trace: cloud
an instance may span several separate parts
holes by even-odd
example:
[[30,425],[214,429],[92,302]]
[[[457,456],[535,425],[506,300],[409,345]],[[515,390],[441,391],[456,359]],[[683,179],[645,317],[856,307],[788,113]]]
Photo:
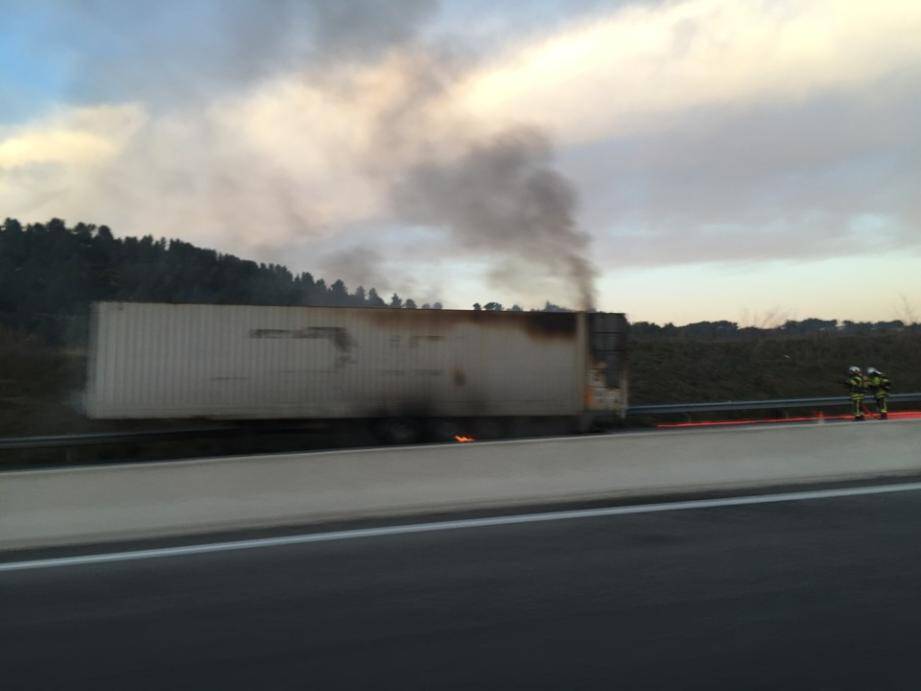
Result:
[[136,133],[143,120],[143,111],[136,105],[103,106],[62,110],[23,126],[0,129],[0,170],[9,171],[36,165],[52,163],[65,166],[76,165],[97,165],[111,159],[131,136]]
[[807,0],[803,2],[740,2],[725,0],[688,0],[633,7],[575,22],[556,33],[514,45],[473,72],[456,88],[455,97],[464,109],[498,128],[524,121],[539,123],[568,145],[564,165],[585,199],[581,221],[596,237],[598,263],[613,268],[707,262],[736,263],[872,254],[899,248],[910,253],[921,250],[921,217],[914,187],[919,176],[921,80],[921,4],[905,0],[885,0],[873,4]]
[[[175,229],[199,242],[277,260],[308,238],[321,242],[367,221],[424,223],[451,231],[457,245],[497,260],[512,258],[540,273],[562,271],[570,281],[559,285],[586,304],[591,304],[593,270],[583,256],[589,238],[575,228],[575,191],[552,166],[550,144],[529,131],[510,131],[500,138],[482,136],[482,125],[457,116],[446,89],[455,67],[449,57],[427,46],[410,43],[392,49],[370,61],[349,59],[314,65],[266,79],[234,94],[218,92],[208,104],[184,104],[150,113],[144,131],[122,146],[108,166],[92,173],[98,191],[105,195],[92,210],[120,228],[144,227],[145,232],[172,234]],[[473,182],[471,175],[493,180],[467,186],[462,201],[470,209],[491,209],[478,215],[465,213],[452,197],[453,182]],[[84,198],[58,201],[77,212]],[[487,271],[486,280],[505,274],[504,286],[513,281],[507,272]],[[412,209],[400,202],[413,195],[416,201]],[[529,248],[525,258],[515,257],[524,244]],[[365,260],[368,282],[376,274]],[[365,259],[381,255],[369,247]],[[438,178],[444,184],[437,190],[430,185]],[[515,176],[504,180],[502,169]]]
[[867,87],[873,98],[841,93],[811,99],[795,105],[759,104],[733,109],[713,109],[696,112],[668,130],[613,139],[571,151],[567,166],[587,200],[584,224],[591,229],[605,229],[599,249],[607,266],[661,265],[694,262],[756,262],[761,260],[822,258],[885,252],[895,247],[907,252],[921,251],[921,216],[913,189],[921,171],[918,153],[921,138],[915,125],[921,116],[921,79],[880,80]]
[[0,204],[9,215],[30,219],[46,219],[80,203],[81,198],[94,199],[101,193],[94,182],[120,155],[145,124],[144,110],[134,103],[128,105],[62,109],[25,125],[0,129]]
[[263,3],[246,0],[164,0],[160,2],[140,2],[136,0],[49,0],[41,6],[19,10],[33,21],[22,22],[21,31],[41,51],[64,45],[70,66],[67,92],[71,100],[80,103],[119,100],[142,100],[156,109],[172,107],[178,101],[207,102],[219,93],[236,92],[264,79],[312,65],[377,59],[393,46],[408,43],[438,8],[438,0],[400,0],[399,4],[371,0],[273,0]]
[[[139,105],[62,108],[56,114],[0,134],[0,172],[6,181],[4,198],[6,214],[39,221],[53,215],[109,224],[121,232],[175,235],[230,251],[257,254],[257,258],[277,258],[277,249],[344,232],[355,222],[385,215],[387,190],[380,173],[369,170],[379,154],[378,122],[405,97],[404,67],[400,61],[385,60],[371,65],[345,65],[278,75],[232,93],[216,92],[206,104],[178,102],[166,110]],[[387,157],[396,163],[398,151]]]
[[566,142],[582,142],[667,127],[677,114],[712,105],[729,106],[742,102],[793,102],[830,89],[857,89],[881,76],[903,68],[918,71],[921,60],[921,5],[914,0],[881,0],[871,3],[830,0],[779,0],[775,2],[727,0],[688,0],[654,5],[636,5],[575,24],[555,34],[511,48],[471,75],[458,89],[458,98],[472,114],[501,126],[526,120],[548,125]]
[[[486,214],[489,228],[477,226],[489,202],[528,188],[515,170],[472,200],[454,189],[482,181],[463,172],[491,159],[482,148],[534,126],[562,146],[557,157],[584,203],[566,206],[566,224],[589,247],[579,228],[591,229],[596,263],[605,269],[703,262],[749,263],[917,249],[921,243],[921,206],[914,188],[921,174],[921,40],[921,5],[913,0],[843,3],[830,0],[694,0],[636,5],[592,14],[538,34],[518,35],[511,16],[508,34],[519,38],[495,53],[475,56],[432,45],[424,30],[436,4],[423,0],[394,8],[367,0],[342,3],[278,2],[276,14],[252,3],[200,1],[146,6],[139,15],[113,2],[91,2],[79,17],[81,76],[71,90],[96,105],[65,107],[15,129],[0,130],[0,199],[7,214],[37,221],[53,215],[110,224],[120,232],[165,234],[272,261],[300,258],[346,272],[352,285],[392,275],[408,245],[394,241],[408,223],[465,231],[421,238],[412,248],[414,267],[429,260],[449,287],[452,263],[439,263],[446,252],[489,263],[481,278],[501,301],[566,299],[559,269],[526,285],[502,277],[527,275],[525,242],[507,242],[500,258],[485,240],[503,214]],[[529,169],[541,169],[554,160],[549,151]]]

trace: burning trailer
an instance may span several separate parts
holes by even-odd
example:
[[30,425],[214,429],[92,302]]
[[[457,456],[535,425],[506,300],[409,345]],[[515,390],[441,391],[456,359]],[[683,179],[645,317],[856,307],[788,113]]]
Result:
[[248,421],[296,420],[367,422],[389,441],[488,437],[533,431],[584,431],[613,423],[626,412],[628,383],[626,343],[628,324],[623,314],[592,312],[505,312],[378,308],[290,307],[106,302],[93,305],[85,410],[89,417],[101,419],[214,419]]

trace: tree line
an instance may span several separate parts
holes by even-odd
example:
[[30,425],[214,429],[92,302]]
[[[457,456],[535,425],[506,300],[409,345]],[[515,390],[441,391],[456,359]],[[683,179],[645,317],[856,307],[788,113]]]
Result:
[[[55,344],[83,341],[89,305],[92,301],[115,300],[187,303],[337,306],[414,309],[420,306],[412,299],[404,299],[395,293],[385,300],[374,287],[359,286],[351,292],[340,278],[329,283],[306,272],[294,274],[284,266],[272,263],[259,263],[176,240],[156,239],[152,236],[115,238],[108,226],[79,223],[69,228],[62,219],[25,225],[8,217],[0,228],[0,326],[36,334]],[[632,335],[639,339],[743,339],[765,335],[868,334],[921,330],[921,326],[899,320],[872,322],[811,319],[786,321],[776,327],[746,327],[730,321],[706,321],[681,326],[640,322],[632,324]],[[508,308],[496,301],[473,304],[473,310],[521,312],[519,304]],[[568,311],[563,307],[546,301],[541,311]],[[425,304],[421,308],[441,309],[441,303]]]
[[679,326],[670,323],[663,325],[642,321],[631,324],[631,334],[635,339],[647,340],[687,339],[713,341],[718,340],[746,340],[758,337],[771,336],[783,337],[832,336],[850,336],[888,334],[910,332],[921,333],[921,323],[907,323],[902,320],[891,320],[868,322],[830,320],[814,318],[808,318],[801,320],[788,320],[774,326],[743,326],[731,321],[702,321]]
[[[8,217],[0,228],[0,325],[39,334],[54,342],[80,341],[90,302],[108,300],[225,304],[249,304],[417,308],[416,302],[393,293],[387,301],[372,287],[349,290],[341,279],[329,283],[306,272],[295,274],[280,264],[254,262],[177,240],[156,239],[151,236],[115,238],[108,226],[79,223],[70,228],[60,219],[25,225]],[[440,302],[421,306],[440,310]]]

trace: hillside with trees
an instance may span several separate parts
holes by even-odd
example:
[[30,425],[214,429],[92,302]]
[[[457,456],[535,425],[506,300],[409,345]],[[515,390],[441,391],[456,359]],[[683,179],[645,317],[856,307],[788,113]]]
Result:
[[[82,223],[69,227],[60,219],[26,225],[9,218],[0,226],[0,325],[39,336],[51,343],[81,343],[90,302],[108,300],[190,303],[417,308],[417,302],[394,294],[384,300],[373,287],[358,286],[351,292],[341,279],[326,280],[305,272],[294,274],[284,265],[259,263],[173,239],[156,239],[152,236],[115,238],[108,227]],[[684,339],[701,340],[746,340],[768,336],[863,335],[918,331],[921,327],[896,320],[873,322],[837,321],[811,318],[768,327],[741,326],[731,321],[700,322],[679,326],[638,322],[631,325],[634,338],[643,341]],[[473,304],[472,309],[490,311],[523,311],[519,304],[508,308],[496,300]],[[566,311],[565,307],[547,301],[541,311]],[[440,303],[420,305],[440,309]]]
[[255,262],[197,247],[181,240],[155,239],[151,236],[115,238],[108,227],[79,223],[70,228],[60,219],[25,226],[12,218],[0,225],[0,326],[34,334],[53,344],[82,343],[89,306],[93,301],[112,300],[193,303],[381,307],[416,307],[412,299],[404,301],[395,294],[385,301],[374,288],[359,286],[350,292],[342,280],[327,282],[308,273],[294,274],[282,265]]

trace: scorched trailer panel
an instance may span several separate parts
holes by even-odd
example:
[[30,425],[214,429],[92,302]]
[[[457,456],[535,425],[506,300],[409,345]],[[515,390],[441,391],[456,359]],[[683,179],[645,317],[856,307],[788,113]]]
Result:
[[625,319],[619,314],[252,306],[107,302],[93,305],[86,410],[90,418],[127,418],[326,419],[335,418],[569,416],[621,413],[626,404]]

